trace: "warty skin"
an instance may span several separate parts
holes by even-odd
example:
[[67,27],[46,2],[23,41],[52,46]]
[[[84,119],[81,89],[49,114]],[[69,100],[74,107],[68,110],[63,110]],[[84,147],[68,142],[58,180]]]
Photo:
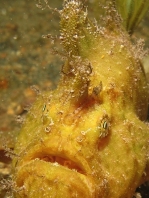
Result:
[[113,22],[99,31],[87,18],[87,14],[82,5],[79,1],[66,1],[63,9],[60,13],[61,17],[61,41],[67,54],[67,59],[62,68],[61,79],[56,90],[40,94],[35,103],[29,112],[18,137],[15,149],[16,156],[13,163],[14,198],[34,198],[38,197],[53,198],[59,198],[63,197],[68,198],[74,197],[95,198],[132,198],[136,188],[142,183],[148,180],[148,152],[149,128],[146,122],[148,106],[148,89],[145,75],[141,64],[135,53],[135,48],[131,43],[128,35],[119,24],[113,27]]

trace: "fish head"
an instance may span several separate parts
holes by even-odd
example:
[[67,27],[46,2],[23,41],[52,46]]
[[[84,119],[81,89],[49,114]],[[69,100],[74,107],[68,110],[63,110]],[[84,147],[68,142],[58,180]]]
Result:
[[[59,97],[49,97],[49,93],[48,93],[38,98],[32,109],[28,115],[24,125],[21,130],[20,136],[18,138],[15,153],[16,151],[18,157],[15,158],[13,163],[14,169],[14,173],[17,189],[17,198],[18,194],[23,198],[26,194],[29,197],[38,197],[41,192],[44,196],[59,197],[95,197],[100,194],[106,194],[108,189],[106,176],[101,165],[100,153],[109,142],[111,128],[110,124],[111,120],[111,115],[108,107],[104,104],[100,104],[92,97],[79,106],[67,98],[65,100],[61,99],[60,94],[51,94]],[[39,189],[42,184],[43,190]]]
[[[120,109],[117,103],[111,107],[107,101],[107,93],[102,88],[98,96],[93,93],[81,103],[77,103],[72,100],[72,92],[68,92],[68,95],[62,97],[64,90],[59,88],[52,93],[45,93],[38,97],[35,103],[28,114],[25,122],[18,137],[15,149],[16,156],[13,161],[14,195],[16,197],[84,197],[90,198],[97,197],[107,197],[112,196],[117,197],[121,195],[128,195],[134,191],[134,188],[129,188],[134,182],[140,179],[144,166],[144,154],[142,155],[142,151],[136,154],[136,149],[142,146],[143,151],[145,149],[144,138],[141,138],[143,128],[137,129],[136,125],[142,126],[141,122],[134,117],[129,113],[128,117],[123,112],[120,114],[114,113],[116,107]],[[142,159],[142,163],[138,164],[138,160]],[[140,135],[139,137],[135,135],[137,131]],[[138,137],[139,143],[135,144]],[[123,188],[119,187],[123,184]],[[132,142],[132,137],[134,138]]]

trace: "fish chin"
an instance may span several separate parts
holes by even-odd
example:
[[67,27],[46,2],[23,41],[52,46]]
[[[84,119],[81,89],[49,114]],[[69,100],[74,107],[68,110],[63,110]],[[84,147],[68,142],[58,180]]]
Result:
[[[49,197],[54,198],[56,197],[59,198],[63,197],[68,198],[72,197],[89,198],[96,197],[95,194],[95,187],[94,183],[89,176],[87,176],[79,172],[78,170],[72,169],[69,167],[64,166],[56,162],[51,162],[41,159],[36,159],[32,160],[19,169],[16,176],[16,184],[17,188],[14,197],[18,198],[19,197],[38,198],[42,197],[49,198]],[[59,159],[61,162],[63,161]]]

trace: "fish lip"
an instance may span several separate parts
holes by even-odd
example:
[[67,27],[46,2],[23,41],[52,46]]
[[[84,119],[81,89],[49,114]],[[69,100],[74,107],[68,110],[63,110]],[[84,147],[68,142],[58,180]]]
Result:
[[[70,170],[63,167],[57,166],[56,165],[51,163],[49,164],[37,158],[34,159],[29,161],[18,169],[16,174],[14,175],[16,192],[19,193],[20,191],[20,198],[22,193],[27,194],[30,190],[32,191],[29,186],[30,182],[30,178],[33,178],[33,186],[35,182],[36,189],[38,185],[40,190],[41,180],[43,183],[43,179],[47,180],[51,186],[52,187],[55,185],[59,185],[59,183],[64,185],[65,184],[73,190],[76,186],[76,192],[83,191],[83,194],[86,194],[86,197],[91,197],[89,198],[95,197],[96,190],[95,188],[95,184],[92,178],[84,174],[76,172],[69,172],[73,170]],[[54,173],[53,171],[59,171]],[[40,181],[40,186],[38,182],[38,181]],[[17,192],[18,188],[20,190]],[[46,188],[43,189],[46,190]],[[56,189],[59,190],[59,188]]]
[[[74,152],[73,152],[69,150],[63,150],[59,151],[57,147],[41,147],[41,145],[35,145],[35,146],[29,149],[27,153],[25,152],[22,153],[22,156],[20,162],[17,163],[17,167],[21,167],[26,165],[32,161],[36,159],[47,162],[48,163],[58,165],[66,168],[70,170],[75,171],[81,174],[86,175],[91,174],[91,169],[86,159],[80,155],[79,155],[78,151]],[[52,160],[53,158],[53,162]],[[66,164],[63,164],[64,163]]]
[[[95,184],[94,180],[92,176],[92,170],[89,165],[88,162],[82,153],[76,148],[72,147],[72,146],[68,148],[67,146],[63,147],[63,149],[59,149],[59,142],[57,143],[50,141],[44,141],[44,143],[33,144],[33,143],[27,146],[25,150],[21,151],[20,156],[18,162],[14,171],[14,177],[16,182],[16,186],[20,188],[28,184],[28,179],[33,176],[35,180],[46,178],[49,181],[55,181],[56,178],[59,177],[60,181],[65,183],[66,181],[66,184],[70,183],[70,186],[74,187],[75,179],[77,179],[78,188],[85,189],[84,193],[86,193],[86,197],[95,197]],[[61,165],[59,165],[49,162],[47,162],[41,159],[39,159],[46,155],[47,156],[63,156],[64,158],[69,160],[75,163],[79,168],[79,172],[78,170],[74,171],[74,169],[70,169]],[[60,172],[65,173],[61,176]],[[47,166],[46,171],[45,170],[45,166],[46,168]],[[85,186],[84,188],[80,186]],[[52,172],[55,171],[55,173]]]
[[66,155],[62,157],[61,158],[61,153],[57,154],[58,153],[52,154],[52,155],[48,153],[49,154],[45,153],[47,154],[42,153],[42,155],[40,156],[37,155],[36,157],[32,158],[32,160],[36,160],[37,159],[43,161],[52,165],[56,165],[64,167],[67,169],[74,171],[75,171],[81,174],[86,175],[88,171],[86,169],[84,166],[84,163],[82,163],[83,159],[81,160],[82,159],[78,159],[76,158],[75,160],[70,158],[70,155],[69,157]]

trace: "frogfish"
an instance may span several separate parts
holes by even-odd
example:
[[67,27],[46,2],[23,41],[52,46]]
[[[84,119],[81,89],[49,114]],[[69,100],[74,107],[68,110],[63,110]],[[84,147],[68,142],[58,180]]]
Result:
[[63,46],[63,50],[65,61],[61,69],[61,77],[57,87],[55,90],[39,93],[36,101],[29,111],[17,138],[14,151],[15,155],[12,165],[13,195],[16,198],[123,198],[132,198],[137,187],[143,183],[149,180],[149,125],[147,124],[148,104],[149,95],[147,82],[144,70],[142,66],[140,55],[142,52],[139,48],[139,44],[134,45],[131,41],[130,35],[134,27],[134,23],[138,18],[138,9],[141,14],[149,5],[148,1],[140,1],[144,2],[143,6],[136,1],[132,1],[135,6],[131,6],[131,16],[129,12],[124,13],[119,0],[108,4],[104,24],[101,28],[96,22],[89,19],[87,9],[81,1],[77,0],[65,0],[63,4],[63,9],[58,11],[60,18],[60,41]]

